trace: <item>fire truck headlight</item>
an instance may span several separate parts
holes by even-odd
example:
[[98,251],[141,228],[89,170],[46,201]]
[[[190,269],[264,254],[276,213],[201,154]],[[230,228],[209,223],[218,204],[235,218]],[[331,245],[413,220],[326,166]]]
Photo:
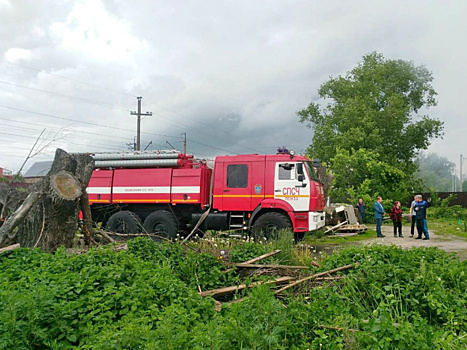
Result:
[[316,216],[313,217],[313,222],[318,222],[318,217]]

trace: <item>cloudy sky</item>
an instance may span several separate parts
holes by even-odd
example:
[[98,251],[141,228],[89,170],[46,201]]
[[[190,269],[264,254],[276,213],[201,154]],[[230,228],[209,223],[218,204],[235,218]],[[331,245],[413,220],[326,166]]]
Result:
[[221,154],[256,153],[274,153],[278,146],[287,146],[301,152],[311,143],[312,132],[297,121],[296,111],[317,100],[317,88],[330,77],[344,74],[355,66],[366,53],[380,51],[386,58],[412,60],[417,65],[424,64],[434,75],[434,86],[438,93],[438,106],[427,113],[445,122],[445,137],[434,141],[429,151],[445,156],[458,165],[461,152],[467,156],[467,123],[464,113],[467,49],[465,44],[467,1],[339,1],[311,0],[307,1],[153,0],[0,0],[0,166],[17,172],[40,133],[45,129],[39,142],[40,153],[27,163],[25,170],[35,161],[51,159],[57,146],[72,152],[125,150],[134,141],[137,119],[129,113],[136,110],[137,96],[142,96],[142,110],[154,113],[142,121],[142,148],[154,149],[183,148],[181,133],[187,133],[188,152],[203,157]]

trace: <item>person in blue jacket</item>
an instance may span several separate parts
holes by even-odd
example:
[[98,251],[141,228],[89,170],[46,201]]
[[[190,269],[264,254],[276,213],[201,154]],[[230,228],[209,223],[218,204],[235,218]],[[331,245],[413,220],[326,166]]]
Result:
[[376,201],[374,205],[374,213],[376,221],[376,227],[377,237],[385,237],[381,232],[381,228],[384,215],[385,217],[385,212],[383,207],[381,203],[382,201],[382,197],[378,196]]
[[431,206],[431,202],[430,200],[426,201],[423,200],[421,195],[417,195],[416,198],[416,202],[414,206],[415,217],[418,234],[418,238],[417,236],[416,239],[422,239],[422,233],[424,233],[425,237],[423,240],[429,240],[429,235],[427,227],[426,218],[426,209]]

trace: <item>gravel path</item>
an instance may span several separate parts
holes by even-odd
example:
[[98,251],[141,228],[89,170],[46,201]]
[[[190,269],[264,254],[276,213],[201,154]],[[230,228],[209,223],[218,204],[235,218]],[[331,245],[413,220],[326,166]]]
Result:
[[[413,238],[410,238],[410,227],[403,226],[402,231],[404,238],[394,237],[393,232],[393,226],[383,225],[382,228],[382,232],[385,237],[383,238],[376,238],[364,241],[363,244],[371,244],[378,243],[386,245],[394,244],[404,248],[408,248],[420,246],[435,246],[448,252],[454,252],[463,260],[467,260],[467,241],[459,237],[450,235],[442,235],[444,236],[437,235],[435,231],[429,229],[430,240],[419,240],[414,238],[417,237],[417,232]],[[370,226],[368,227],[374,229],[374,228]]]

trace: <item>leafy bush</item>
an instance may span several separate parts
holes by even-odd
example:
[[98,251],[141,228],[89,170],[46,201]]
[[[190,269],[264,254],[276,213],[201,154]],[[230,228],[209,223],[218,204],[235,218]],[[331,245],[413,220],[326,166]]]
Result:
[[[348,248],[323,260],[320,272],[354,262],[361,262],[356,268],[342,271],[348,277],[338,284],[332,283],[311,289],[305,298],[290,291],[283,299],[277,299],[266,285],[251,290],[244,302],[226,306],[219,312],[214,311],[214,301],[210,298],[203,299],[197,293],[198,285],[203,289],[235,283],[235,276],[224,273],[217,257],[182,251],[179,245],[157,244],[145,238],[128,242],[129,251],[115,252],[109,248],[95,249],[84,255],[73,256],[60,249],[53,255],[36,250],[22,249],[0,255],[0,349],[316,349],[459,349],[467,347],[467,295],[467,264],[435,248],[420,248],[405,250],[395,247],[369,246]],[[238,260],[247,260],[266,251],[269,246],[248,244],[236,248]],[[322,326],[338,327],[344,330],[329,329]],[[360,330],[351,333],[348,329]]]

